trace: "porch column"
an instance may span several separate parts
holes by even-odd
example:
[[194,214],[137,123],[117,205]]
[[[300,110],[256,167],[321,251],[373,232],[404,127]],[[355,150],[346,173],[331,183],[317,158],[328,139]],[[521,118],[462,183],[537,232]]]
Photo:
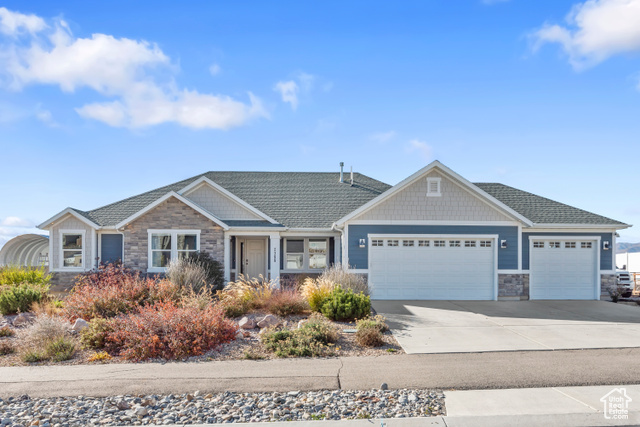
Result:
[[225,232],[224,237],[224,275],[225,285],[230,281],[231,275],[231,236]]
[[276,281],[279,285],[280,281],[280,238],[279,234],[270,234],[270,252],[269,256],[270,260],[270,279]]

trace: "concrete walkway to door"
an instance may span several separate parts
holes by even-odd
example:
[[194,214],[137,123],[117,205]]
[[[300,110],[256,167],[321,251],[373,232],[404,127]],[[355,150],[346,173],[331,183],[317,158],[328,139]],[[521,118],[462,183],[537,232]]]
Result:
[[612,348],[640,347],[640,307],[601,301],[385,301],[373,301],[373,306],[378,313],[386,317],[396,339],[408,354],[431,353],[460,353],[506,351]]

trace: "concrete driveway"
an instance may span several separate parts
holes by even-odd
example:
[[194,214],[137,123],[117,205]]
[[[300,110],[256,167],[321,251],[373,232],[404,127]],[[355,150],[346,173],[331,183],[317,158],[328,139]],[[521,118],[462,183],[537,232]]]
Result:
[[373,306],[378,313],[386,317],[396,339],[408,354],[510,351],[640,347],[640,307],[599,301],[383,301],[373,301]]

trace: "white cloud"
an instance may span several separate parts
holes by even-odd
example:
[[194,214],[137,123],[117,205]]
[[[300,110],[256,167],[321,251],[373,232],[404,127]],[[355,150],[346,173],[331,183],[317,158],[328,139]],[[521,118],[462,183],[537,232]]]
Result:
[[[296,110],[299,104],[300,99],[300,95],[309,94],[313,89],[317,80],[316,76],[303,72],[297,72],[292,80],[280,81],[275,84],[274,90],[280,93],[283,102],[290,104],[293,110]],[[330,91],[332,87],[332,83],[323,84],[322,89],[326,92]]]
[[280,93],[282,98],[282,101],[290,104],[293,110],[296,110],[298,105],[298,96],[299,88],[296,82],[292,80],[288,81],[280,81],[275,84],[274,90]]
[[36,225],[32,221],[22,218],[14,216],[10,216],[5,218],[0,221],[0,226],[9,227],[33,227]]
[[33,29],[29,45],[6,43],[0,56],[0,67],[10,80],[9,87],[15,90],[34,84],[45,84],[58,85],[64,92],[72,92],[79,88],[87,87],[111,100],[86,105],[75,109],[83,117],[98,120],[111,126],[137,128],[171,122],[195,129],[207,128],[224,129],[242,125],[252,118],[268,116],[259,99],[249,92],[247,104],[224,95],[204,94],[191,90],[178,88],[171,76],[176,70],[169,59],[156,44],[103,34],[94,34],[88,38],[75,38],[64,21],[57,19],[52,26],[42,27],[31,24]]
[[417,139],[414,139],[409,141],[407,148],[408,153],[416,153],[420,155],[425,161],[430,161],[432,158],[432,147],[425,142]]
[[41,18],[32,14],[28,15],[17,12],[10,11],[4,7],[0,7],[0,33],[1,33],[11,36],[15,36],[21,33],[26,32],[34,34],[46,28],[46,22]]
[[583,3],[575,5],[566,17],[567,25],[546,24],[532,35],[534,42],[534,51],[546,43],[558,43],[568,56],[570,62],[575,69],[580,69],[597,64],[614,55],[619,54],[640,51],[640,0],[589,0]]
[[392,139],[396,136],[396,132],[392,130],[391,131],[374,133],[375,134],[370,135],[370,139],[380,143],[385,143]]
[[213,63],[209,68],[209,70],[212,76],[214,76],[220,73],[221,71],[221,67],[217,64]]

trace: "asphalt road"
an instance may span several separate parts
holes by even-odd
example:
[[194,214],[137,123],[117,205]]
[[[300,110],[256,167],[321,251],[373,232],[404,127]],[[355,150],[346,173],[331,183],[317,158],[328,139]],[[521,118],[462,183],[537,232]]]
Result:
[[462,390],[628,384],[640,384],[640,348],[577,350],[398,355],[325,359],[285,359],[262,361],[226,361],[195,363],[155,363],[22,367],[0,367],[0,398],[25,394],[35,397],[74,396],[80,395],[103,396],[126,394],[181,393],[198,390],[204,392],[237,391],[242,392],[329,389],[361,389],[378,388],[384,381],[392,388],[429,388]]

